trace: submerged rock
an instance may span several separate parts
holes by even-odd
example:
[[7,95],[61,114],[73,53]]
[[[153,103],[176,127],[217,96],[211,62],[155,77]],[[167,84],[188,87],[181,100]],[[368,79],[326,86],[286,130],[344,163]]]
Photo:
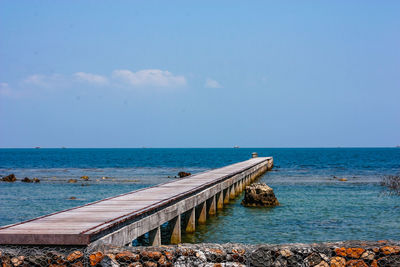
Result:
[[25,178],[21,180],[21,182],[30,183],[32,183],[34,181],[32,180],[27,177],[25,177]]
[[33,180],[34,183],[39,183],[40,181],[41,180],[36,177],[34,177]]
[[187,176],[190,176],[192,174],[188,172],[182,172],[184,171],[180,172],[179,171],[178,175],[181,179],[182,178]]
[[87,176],[81,176],[81,179],[84,180],[89,180],[89,177]]
[[348,181],[348,179],[346,178],[340,178],[336,176],[333,176],[333,179],[335,179],[339,181]]
[[15,182],[17,180],[14,174],[10,174],[10,175],[3,177],[1,180],[5,182]]
[[70,179],[69,178],[68,183],[77,183],[77,179]]
[[276,206],[280,205],[274,193],[272,188],[267,185],[262,183],[257,183],[259,184],[253,184],[249,186],[246,186],[244,199],[243,199],[241,203],[243,206],[252,207],[269,207]]

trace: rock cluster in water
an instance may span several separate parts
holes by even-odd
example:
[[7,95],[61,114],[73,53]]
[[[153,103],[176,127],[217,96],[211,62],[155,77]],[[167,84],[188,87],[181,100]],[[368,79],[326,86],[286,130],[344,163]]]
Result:
[[25,177],[25,178],[21,180],[21,182],[28,183],[39,183],[40,181],[39,179],[35,177],[36,178],[30,179],[27,177]]
[[277,266],[283,267],[288,266],[339,267],[352,266],[364,267],[391,266],[400,266],[400,243],[388,241],[369,242],[357,241],[347,241],[343,242],[313,244],[259,245],[231,244],[183,244],[176,246],[148,247],[126,247],[106,246],[93,250],[43,247],[34,249],[22,247],[18,249],[11,247],[0,247],[0,265],[5,266],[111,266],[115,267],[130,266],[174,266],[178,267],[191,266],[214,267]]
[[245,194],[244,198],[241,203],[243,206],[250,207],[271,207],[280,205],[274,193],[272,188],[267,185],[263,183],[257,183],[245,187]]
[[[10,175],[5,176],[1,178],[1,181],[6,182],[13,182],[17,181],[17,179],[15,175],[14,174],[10,174]],[[25,178],[21,180],[21,182],[28,183],[39,183],[40,181],[40,179],[39,179],[35,177],[36,178],[31,179],[27,177],[25,177]]]

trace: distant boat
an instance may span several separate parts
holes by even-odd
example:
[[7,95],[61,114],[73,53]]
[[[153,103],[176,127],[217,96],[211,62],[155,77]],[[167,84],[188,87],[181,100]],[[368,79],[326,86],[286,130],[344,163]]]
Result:
[[40,147],[38,146],[36,147],[34,148],[36,149],[40,149]]
[[61,149],[65,149],[67,148],[63,146],[62,148],[61,146]]
[[397,145],[396,148],[400,148],[400,145]]
[[240,148],[238,145],[235,145],[233,148],[237,149]]

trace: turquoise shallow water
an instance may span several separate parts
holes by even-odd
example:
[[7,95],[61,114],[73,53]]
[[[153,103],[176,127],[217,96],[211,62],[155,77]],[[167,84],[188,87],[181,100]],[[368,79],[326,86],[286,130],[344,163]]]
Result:
[[[266,209],[245,208],[240,205],[240,196],[216,216],[210,219],[205,226],[199,226],[195,234],[183,236],[185,242],[224,242],[269,243],[312,242],[359,239],[367,240],[388,239],[400,240],[400,197],[384,194],[379,182],[383,174],[395,174],[400,172],[400,149],[393,148],[333,149],[264,149],[259,148],[241,149],[0,149],[0,175],[15,173],[18,178],[29,177],[37,177],[42,180],[40,184],[8,183],[0,183],[0,225],[5,225],[126,192],[168,181],[182,169],[194,173],[248,159],[252,151],[257,151],[260,156],[274,156],[275,168],[260,179],[273,187],[282,206]],[[83,175],[88,175],[91,181],[68,185],[67,179],[78,178]],[[332,176],[347,178],[348,182],[340,182]],[[68,200],[73,195],[77,200]]]

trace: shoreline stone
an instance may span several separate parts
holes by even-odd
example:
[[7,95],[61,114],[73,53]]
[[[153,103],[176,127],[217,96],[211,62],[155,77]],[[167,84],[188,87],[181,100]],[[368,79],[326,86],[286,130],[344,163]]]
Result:
[[155,247],[129,247],[103,246],[91,249],[80,248],[52,247],[43,247],[21,246],[17,248],[12,246],[0,246],[0,263],[7,264],[6,266],[30,266],[30,264],[47,266],[51,263],[55,266],[153,266],[234,266],[240,267],[245,266],[295,266],[334,267],[357,266],[400,266],[400,241],[373,242],[369,241],[347,241],[343,242],[333,242],[306,244],[283,244],[279,245],[267,244],[253,245],[229,243],[225,244],[184,244]]

